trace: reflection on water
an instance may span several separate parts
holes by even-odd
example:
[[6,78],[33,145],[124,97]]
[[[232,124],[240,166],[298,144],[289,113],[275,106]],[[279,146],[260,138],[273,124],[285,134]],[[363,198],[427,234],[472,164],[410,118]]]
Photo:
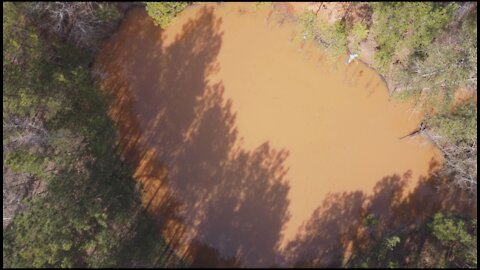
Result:
[[[143,203],[158,220],[158,227],[180,256],[185,256],[194,266],[267,266],[291,264],[308,265],[339,265],[344,257],[361,244],[362,232],[359,226],[367,211],[385,213],[403,203],[410,203],[416,195],[415,185],[421,175],[428,176],[432,169],[431,163],[436,154],[432,146],[418,138],[397,140],[417,126],[421,116],[409,113],[410,105],[390,103],[384,84],[376,74],[361,64],[355,63],[345,66],[345,57],[333,62],[310,44],[304,44],[302,52],[296,43],[289,42],[296,29],[288,20],[275,18],[267,9],[256,10],[252,4],[227,4],[218,5],[204,4],[190,7],[165,30],[158,29],[142,9],[131,10],[119,30],[99,53],[95,68],[106,75],[101,87],[113,97],[109,114],[117,124],[121,141],[122,156],[136,168],[135,176],[144,186]],[[384,218],[390,227],[411,217],[405,212],[398,216],[391,210]],[[431,181],[424,176],[421,181]]]

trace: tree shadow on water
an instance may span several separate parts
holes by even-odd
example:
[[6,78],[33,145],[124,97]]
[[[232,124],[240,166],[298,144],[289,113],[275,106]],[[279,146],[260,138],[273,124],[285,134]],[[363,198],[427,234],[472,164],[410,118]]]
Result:
[[136,168],[135,177],[143,184],[145,205],[157,221],[169,244],[177,247],[196,266],[210,267],[219,266],[267,266],[272,264],[275,260],[283,226],[289,218],[287,196],[289,188],[285,180],[287,169],[283,164],[288,155],[287,151],[273,149],[267,141],[254,150],[243,150],[239,144],[231,100],[223,100],[224,87],[222,82],[213,82],[210,78],[219,68],[216,58],[222,45],[221,18],[216,18],[212,7],[202,7],[196,11],[195,16],[182,25],[182,29],[174,38],[166,37],[164,31],[155,26],[144,10],[135,8],[129,12],[119,31],[103,48],[98,59],[96,69],[105,75],[101,86],[112,96],[110,114],[118,126],[122,156]]
[[[288,264],[303,267],[343,267],[352,254],[357,254],[388,236],[403,233],[401,244],[395,249],[395,257],[405,266],[410,255],[419,254],[424,244],[427,232],[424,227],[431,219],[434,214],[441,211],[449,214],[476,217],[476,204],[468,200],[463,192],[448,184],[448,178],[441,177],[435,173],[439,164],[432,160],[428,177],[419,177],[417,185],[409,192],[405,191],[407,183],[413,179],[410,171],[405,172],[402,176],[396,174],[382,178],[375,186],[371,195],[367,195],[360,191],[336,194],[330,194],[307,222],[295,239],[288,244],[284,252]],[[371,214],[378,218],[379,224],[373,227],[367,227],[366,222],[366,217]]]
[[322,205],[315,210],[310,219],[302,228],[302,233],[297,236],[295,240],[289,242],[286,248],[286,257],[288,264],[292,264],[297,267],[308,267],[321,265],[322,267],[339,265],[343,257],[345,237],[357,224],[361,214],[362,205],[365,200],[365,196],[361,191],[347,193],[333,194],[327,195]]

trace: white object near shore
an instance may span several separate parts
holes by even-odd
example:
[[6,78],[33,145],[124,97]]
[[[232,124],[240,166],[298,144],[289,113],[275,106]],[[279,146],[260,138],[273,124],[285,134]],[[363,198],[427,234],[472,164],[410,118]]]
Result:
[[359,54],[357,53],[352,53],[354,54],[350,54],[349,58],[346,63],[346,64],[350,64],[355,58],[359,56]]

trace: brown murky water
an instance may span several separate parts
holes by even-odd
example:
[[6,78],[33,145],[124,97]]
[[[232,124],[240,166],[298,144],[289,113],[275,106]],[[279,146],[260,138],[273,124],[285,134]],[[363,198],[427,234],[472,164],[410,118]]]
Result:
[[228,3],[221,5],[198,5],[187,9],[164,31],[155,26],[144,10],[136,9],[129,12],[118,32],[106,43],[97,60],[96,68],[106,74],[101,86],[113,96],[110,114],[118,125],[123,156],[134,165],[136,178],[144,185],[144,204],[158,218],[159,228],[181,256],[185,256],[198,266],[270,266],[311,260],[311,254],[317,254],[327,266],[344,259],[357,244],[354,240],[362,233],[359,225],[367,210],[389,220],[400,201],[411,203],[408,194],[414,193],[420,179],[426,179],[438,154],[431,144],[417,137],[398,140],[418,126],[421,116],[412,114],[410,105],[390,102],[384,83],[378,75],[361,63],[344,64],[347,56],[332,62],[315,46],[290,41],[296,30],[294,25],[285,21],[281,24],[265,9],[256,10],[253,5]]

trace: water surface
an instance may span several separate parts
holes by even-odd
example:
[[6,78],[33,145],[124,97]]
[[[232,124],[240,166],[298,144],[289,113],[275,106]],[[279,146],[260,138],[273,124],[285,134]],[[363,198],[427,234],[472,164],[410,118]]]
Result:
[[[144,204],[159,220],[159,228],[175,248],[199,266],[269,266],[297,262],[318,254],[326,265],[333,265],[344,258],[355,243],[349,235],[355,233],[367,206],[388,219],[391,196],[378,196],[387,184],[395,186],[401,197],[414,189],[420,177],[427,177],[438,154],[431,144],[418,137],[398,139],[418,127],[421,115],[411,113],[412,105],[390,102],[385,84],[375,72],[361,63],[345,64],[347,55],[331,60],[316,46],[291,41],[298,29],[286,20],[280,20],[266,8],[256,9],[253,4],[202,4],[188,8],[165,30],[158,29],[143,9],[131,9],[118,31],[105,45],[97,59],[96,68],[105,74],[101,85],[112,97],[110,115],[118,125],[123,156],[134,166],[136,178],[144,185]],[[307,236],[313,227],[321,236]]]

